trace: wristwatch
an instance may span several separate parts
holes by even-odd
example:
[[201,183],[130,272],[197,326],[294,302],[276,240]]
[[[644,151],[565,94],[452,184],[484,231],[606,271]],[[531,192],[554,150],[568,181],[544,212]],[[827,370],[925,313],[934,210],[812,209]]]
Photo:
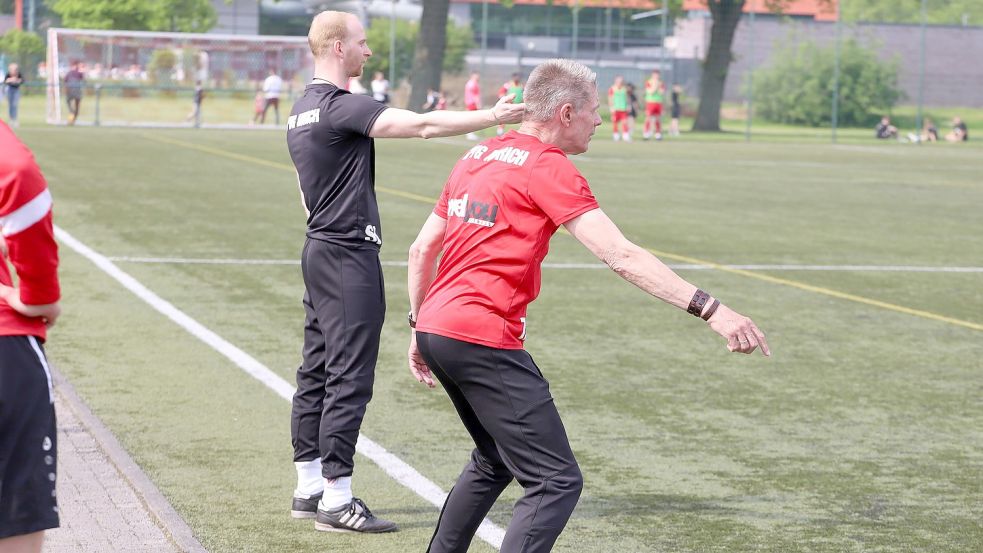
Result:
[[408,323],[410,327],[415,329],[416,325],[416,321],[413,317],[412,311],[411,310],[408,314]]

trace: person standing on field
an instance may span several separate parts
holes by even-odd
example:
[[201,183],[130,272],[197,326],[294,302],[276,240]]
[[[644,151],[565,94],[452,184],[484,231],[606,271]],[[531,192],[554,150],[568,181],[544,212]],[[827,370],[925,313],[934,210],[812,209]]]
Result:
[[69,125],[74,125],[78,118],[83,91],[85,77],[80,68],[80,62],[74,61],[71,65],[70,69],[64,77],[64,81],[66,93],[66,99],[70,114],[68,121]]
[[631,141],[631,136],[629,131],[628,116],[628,92],[623,80],[623,77],[619,75],[615,79],[614,83],[608,91],[608,103],[613,129],[613,138],[615,142],[622,138],[625,142]]
[[[472,72],[469,79],[465,85],[464,97],[465,107],[467,111],[475,111],[481,109],[481,94],[479,80],[479,74],[476,72]],[[470,140],[477,140],[478,136],[474,132],[466,134],[466,138]]]
[[307,230],[301,263],[304,284],[305,326],[302,363],[296,372],[297,390],[292,401],[291,434],[297,478],[290,514],[296,518],[314,518],[316,530],[372,533],[396,531],[398,525],[375,516],[352,491],[355,446],[367,404],[371,398],[381,331],[386,307],[379,253],[384,239],[375,192],[374,138],[427,138],[457,135],[520,120],[525,106],[511,103],[512,97],[503,98],[492,109],[463,112],[434,111],[423,114],[388,107],[367,95],[354,95],[345,89],[349,79],[360,75],[371,53],[360,19],[346,12],[326,11],[314,16],[308,36],[314,59],[314,77],[292,109],[287,124],[287,146],[297,174],[302,201],[307,217]]
[[551,237],[561,226],[622,277],[644,291],[707,322],[710,329],[726,339],[729,350],[748,354],[760,347],[764,355],[771,355],[764,335],[752,322],[677,275],[652,254],[629,241],[600,208],[587,182],[567,156],[586,152],[593,132],[601,123],[595,73],[572,60],[550,60],[535,68],[526,83],[526,113],[519,129],[474,146],[456,163],[435,206],[409,250],[408,273],[410,343],[407,355],[410,371],[418,381],[434,388],[434,377],[442,384],[475,444],[470,459],[445,501],[427,552],[432,553],[465,553],[481,521],[511,480],[516,479],[525,492],[515,505],[501,548],[502,553],[548,553],[576,507],[584,481],[545,378],[523,345],[529,334],[527,307],[540,292],[541,268]]
[[265,101],[261,118],[260,123],[265,125],[265,120],[266,114],[270,107],[273,107],[275,115],[275,124],[280,125],[279,114],[279,101],[283,83],[282,77],[278,76],[275,69],[270,68],[268,76],[264,81],[262,89],[264,94]]
[[661,120],[665,91],[665,84],[662,82],[659,70],[653,70],[650,78],[645,81],[645,89],[646,117],[643,130],[643,137],[646,141],[654,136],[656,140],[662,140],[662,125]]
[[[51,215],[52,199],[44,178],[31,153],[17,138],[7,125],[0,122],[0,207],[0,329],[0,552],[41,552],[44,531],[60,526],[56,495],[57,439],[53,392],[50,373],[43,346],[48,328],[54,325],[60,314],[60,289],[57,275],[58,257]],[[18,281],[13,284],[11,265]]]
[[[523,86],[521,80],[521,75],[518,73],[512,73],[510,80],[503,84],[499,91],[499,99],[507,95],[513,95],[513,103],[523,103]],[[499,125],[497,129],[497,134],[500,135],[504,134],[505,130],[505,125]]]

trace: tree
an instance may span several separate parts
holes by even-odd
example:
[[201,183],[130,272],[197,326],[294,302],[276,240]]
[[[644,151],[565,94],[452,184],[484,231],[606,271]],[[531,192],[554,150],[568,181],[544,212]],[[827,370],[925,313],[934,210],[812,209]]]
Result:
[[[29,65],[29,62],[34,61],[32,58],[38,58],[42,57],[45,51],[45,45],[41,38],[37,35],[29,32],[16,29],[12,29],[0,37],[0,51],[10,57],[10,60],[18,63],[24,72]],[[6,71],[6,67],[1,67],[0,71]]]
[[[817,126],[829,125],[831,121],[830,99],[834,85],[835,46],[819,47],[813,42],[805,42],[796,49],[787,49],[780,52],[770,66],[758,72],[754,81],[757,113],[767,120],[784,123]],[[854,39],[848,39],[842,45],[840,58],[840,84],[839,123],[849,126],[869,126],[894,106],[901,96],[898,80],[898,63],[881,61],[874,52]]]
[[[389,78],[390,23],[388,18],[379,18],[372,21],[367,32],[368,43],[372,46],[373,55],[366,63],[363,74],[370,76],[379,71]],[[456,25],[449,21],[446,28],[447,41],[443,61],[443,72],[456,73],[464,70],[466,53],[474,45],[470,27]],[[392,85],[394,86],[410,73],[414,52],[414,46],[419,36],[419,24],[399,19],[396,23],[396,69]]]
[[[697,131],[720,131],[720,109],[729,66],[733,58],[731,48],[737,25],[739,23],[746,0],[704,0],[711,14],[712,21],[710,44],[703,65],[699,106],[693,129]],[[771,11],[779,13],[790,0],[765,0],[766,7]],[[829,5],[830,0],[820,0],[821,4]]]
[[423,8],[420,26],[420,37],[416,44],[411,79],[411,90],[408,108],[416,110],[425,103],[428,89],[439,90],[447,39],[447,27],[449,4],[449,0],[423,0]]
[[[921,0],[851,0],[841,3],[843,21],[856,22],[917,23],[921,23]],[[928,0],[926,12],[928,24],[960,24],[979,25],[983,24],[983,3],[978,0]]]
[[196,32],[204,32],[212,28],[218,19],[210,0],[53,0],[50,8],[62,18],[62,26],[73,28]]

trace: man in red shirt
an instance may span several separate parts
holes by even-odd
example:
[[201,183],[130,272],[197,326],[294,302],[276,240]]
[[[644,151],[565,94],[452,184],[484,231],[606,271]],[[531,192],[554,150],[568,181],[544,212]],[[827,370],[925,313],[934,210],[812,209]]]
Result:
[[537,67],[530,76],[525,91],[526,110],[521,128],[472,147],[455,166],[436,206],[411,247],[409,257],[410,327],[415,327],[408,352],[410,370],[419,381],[433,387],[435,376],[445,389],[477,446],[444,505],[429,551],[433,553],[465,552],[481,520],[513,477],[526,491],[516,504],[501,549],[502,553],[532,553],[549,551],[575,507],[584,483],[545,378],[522,345],[526,337],[526,307],[539,295],[541,268],[551,237],[561,225],[623,278],[658,298],[707,321],[711,329],[726,338],[728,350],[751,354],[759,345],[766,356],[770,354],[764,335],[753,323],[678,276],[652,254],[627,240],[599,207],[588,184],[566,155],[587,152],[589,140],[600,123],[596,75],[584,65],[568,60],[552,60]]
[[[6,124],[0,123],[0,218],[0,252],[4,256],[0,266],[0,417],[0,551],[41,551],[44,530],[58,527],[59,521],[55,495],[56,431],[51,379],[42,345],[46,338],[46,329],[54,324],[60,313],[57,248],[53,235],[50,192],[32,154],[16,137]],[[12,263],[20,284],[15,288],[6,260]]]

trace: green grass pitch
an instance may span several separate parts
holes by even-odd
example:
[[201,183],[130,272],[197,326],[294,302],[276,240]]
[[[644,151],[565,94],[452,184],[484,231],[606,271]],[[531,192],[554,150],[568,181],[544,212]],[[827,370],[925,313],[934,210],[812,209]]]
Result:
[[[754,319],[768,335],[774,357],[732,355],[700,321],[650,298],[605,269],[545,269],[542,295],[530,310],[528,348],[548,378],[587,482],[583,496],[556,552],[972,552],[983,548],[983,272],[753,270],[679,270],[683,276]],[[788,140],[750,143],[706,140],[616,144],[600,131],[591,150],[577,160],[604,208],[630,239],[679,264],[694,259],[723,264],[924,266],[983,267],[983,162],[979,145],[884,145],[860,135],[844,146]],[[401,533],[379,537],[316,534],[310,522],[289,520],[287,509],[294,483],[287,403],[127,291],[65,246],[61,249],[65,313],[49,339],[49,355],[213,552],[334,551],[393,553],[425,550],[438,511],[359,456],[354,489],[378,513],[401,523]],[[282,132],[159,131],[25,126],[20,133],[36,154],[54,192],[56,224],[105,256],[295,260],[303,243],[303,217]],[[118,261],[121,269],[288,380],[299,360],[303,314],[301,274],[297,265],[156,264]],[[363,432],[448,490],[471,450],[467,437],[443,392],[416,384],[406,370],[406,268],[389,264],[386,271],[389,310],[375,387]],[[384,234],[383,261],[402,261],[454,161],[470,146],[462,139],[377,142],[378,182]],[[555,236],[548,263],[591,263],[593,256],[567,235]],[[512,486],[490,515],[503,526],[519,490]],[[477,540],[471,551],[492,551]]]

